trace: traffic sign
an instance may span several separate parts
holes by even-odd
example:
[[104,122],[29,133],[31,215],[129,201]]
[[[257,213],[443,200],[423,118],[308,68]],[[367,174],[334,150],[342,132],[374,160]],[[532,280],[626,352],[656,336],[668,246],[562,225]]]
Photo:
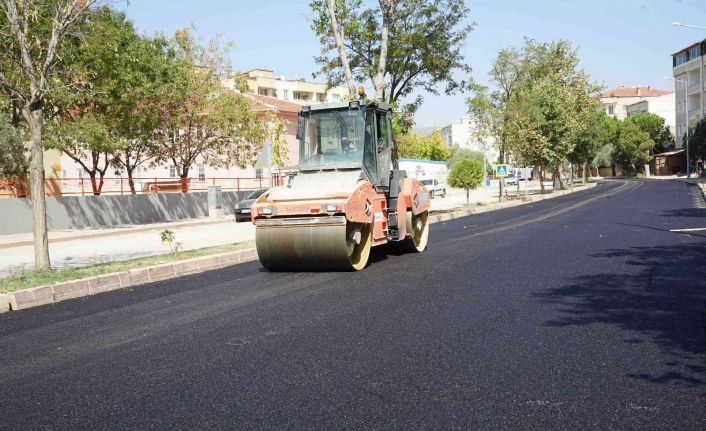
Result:
[[506,177],[508,174],[508,165],[506,164],[500,164],[496,166],[496,176],[499,177]]

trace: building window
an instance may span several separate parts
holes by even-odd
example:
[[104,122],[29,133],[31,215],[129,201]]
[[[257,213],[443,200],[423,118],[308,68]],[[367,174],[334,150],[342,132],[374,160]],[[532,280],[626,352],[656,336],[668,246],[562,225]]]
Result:
[[700,48],[698,45],[689,49],[689,54],[688,56],[689,60],[694,59],[700,56],[701,55]]
[[201,164],[199,165],[198,166],[198,179],[200,182],[204,182],[206,179],[206,174],[205,165]]
[[684,51],[675,55],[673,63],[674,67],[678,66],[685,63],[689,61],[688,52],[689,51]]
[[325,102],[326,100],[326,94],[324,93],[318,93],[318,101],[321,102]]
[[263,170],[260,168],[256,168],[255,171],[255,177],[258,179],[262,179],[263,177]]
[[170,166],[169,167],[169,177],[172,178],[176,178],[176,166],[172,165]]
[[283,98],[284,100],[288,100],[289,98],[289,91],[285,89],[284,91],[283,89]]
[[608,114],[610,115],[614,115],[614,105],[608,105],[607,110]]
[[309,100],[309,97],[307,93],[299,92],[294,92],[293,95],[294,99],[297,100],[302,100],[306,101]]

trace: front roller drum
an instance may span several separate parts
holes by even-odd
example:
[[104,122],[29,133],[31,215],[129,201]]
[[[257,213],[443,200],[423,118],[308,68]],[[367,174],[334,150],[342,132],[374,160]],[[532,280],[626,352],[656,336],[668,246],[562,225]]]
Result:
[[271,271],[353,271],[362,270],[366,265],[369,257],[372,244],[370,224],[346,222],[342,217],[343,221],[335,224],[295,224],[271,226],[256,226],[256,247],[260,261],[265,268]]
[[413,215],[409,209],[406,213],[406,226],[408,234],[408,237],[404,240],[407,250],[414,252],[421,252],[425,250],[427,246],[429,232],[428,219],[428,212],[426,211],[416,215]]

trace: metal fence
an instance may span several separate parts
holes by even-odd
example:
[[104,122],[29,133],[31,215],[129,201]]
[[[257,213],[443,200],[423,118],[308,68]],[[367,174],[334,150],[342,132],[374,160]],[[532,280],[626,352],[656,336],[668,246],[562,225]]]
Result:
[[[105,177],[100,191],[95,193],[91,177],[67,178],[45,178],[45,196],[86,196],[98,194],[103,195],[120,195],[133,194],[133,188],[135,194],[151,193],[192,192],[207,191],[209,186],[221,186],[223,190],[244,191],[279,185],[283,182],[280,176],[275,175],[270,178],[222,177],[195,178],[147,177],[133,178],[133,187],[127,177]],[[30,195],[30,180],[26,178],[0,178],[0,197],[26,197]],[[96,189],[100,183],[100,178],[95,178]]]

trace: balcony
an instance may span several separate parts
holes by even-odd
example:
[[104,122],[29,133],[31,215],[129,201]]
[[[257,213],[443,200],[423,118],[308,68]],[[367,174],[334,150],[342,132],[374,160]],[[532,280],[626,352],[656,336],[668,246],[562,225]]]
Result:
[[689,95],[694,94],[698,94],[701,92],[702,84],[696,80],[694,81],[696,82],[691,81],[687,91]]

